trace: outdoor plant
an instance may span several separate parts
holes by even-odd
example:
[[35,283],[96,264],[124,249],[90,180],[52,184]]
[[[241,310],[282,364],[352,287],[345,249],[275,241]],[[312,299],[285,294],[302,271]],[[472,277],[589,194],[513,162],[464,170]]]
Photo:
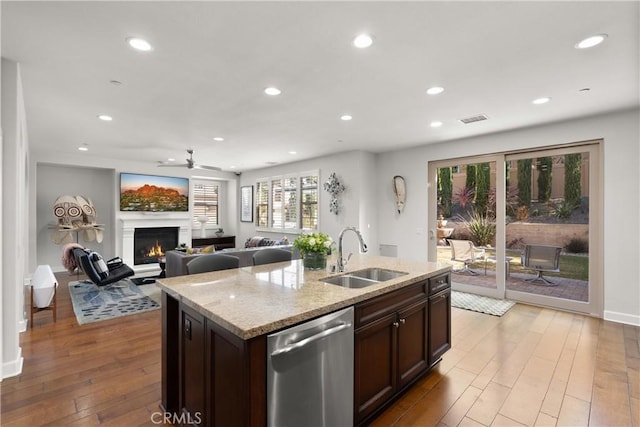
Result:
[[526,220],[529,216],[529,210],[527,206],[519,206],[516,211],[516,219],[520,221],[522,220]]
[[480,212],[486,214],[489,207],[490,179],[490,163],[480,163],[477,166],[476,180],[477,178],[476,189],[476,199],[475,197],[476,209]]
[[574,237],[570,239],[570,241],[566,244],[565,248],[566,252],[571,253],[589,253],[589,245],[587,239]]
[[566,201],[570,203],[574,206],[579,206],[581,194],[581,171],[582,157],[580,153],[576,153],[574,154],[567,154],[564,161],[565,169],[564,193]]
[[455,194],[453,195],[453,199],[455,203],[459,204],[462,209],[465,209],[468,204],[472,203],[475,195],[475,190],[469,187],[464,187],[457,190]]
[[523,159],[517,161],[517,171],[518,199],[519,205],[527,206],[527,207],[531,205],[531,181],[532,159]]
[[549,213],[555,217],[564,220],[570,218],[572,213],[576,209],[576,205],[568,201],[564,201],[558,203],[550,202],[549,207]]
[[460,221],[468,231],[471,239],[476,246],[485,246],[492,245],[494,241],[496,232],[496,225],[494,220],[485,214],[480,213],[476,211],[474,211],[470,214],[468,219],[460,217]]
[[309,253],[315,253],[327,255],[331,253],[334,242],[330,236],[324,233],[319,232],[317,233],[302,234],[297,237],[293,243],[293,246],[296,247],[303,256]]
[[453,184],[451,170],[451,167],[438,168],[438,191],[439,203],[443,215],[448,218],[451,217],[453,208],[452,203],[452,198]]

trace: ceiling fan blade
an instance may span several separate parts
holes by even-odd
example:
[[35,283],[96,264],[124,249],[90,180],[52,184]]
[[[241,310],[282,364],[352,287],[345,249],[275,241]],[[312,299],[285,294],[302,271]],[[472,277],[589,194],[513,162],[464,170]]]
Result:
[[195,167],[193,168],[197,169],[210,170],[215,171],[219,171],[223,170],[219,167],[209,166],[203,165],[199,165],[197,164],[193,166]]
[[187,167],[190,165],[186,164],[159,164],[156,166],[161,167]]

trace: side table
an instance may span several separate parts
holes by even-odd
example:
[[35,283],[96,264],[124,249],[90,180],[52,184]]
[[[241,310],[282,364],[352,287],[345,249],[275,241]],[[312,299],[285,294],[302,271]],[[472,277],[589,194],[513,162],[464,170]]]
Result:
[[[506,278],[508,279],[510,276],[510,262],[515,258],[511,257],[505,257],[505,268]],[[485,258],[484,269],[484,271],[486,277],[487,267],[487,261],[490,261],[497,262],[497,260],[496,256],[489,256]]]

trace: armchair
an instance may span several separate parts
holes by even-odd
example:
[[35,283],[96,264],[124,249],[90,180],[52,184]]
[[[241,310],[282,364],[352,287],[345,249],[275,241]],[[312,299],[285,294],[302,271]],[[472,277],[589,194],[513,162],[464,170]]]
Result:
[[470,269],[468,265],[479,260],[484,260],[486,256],[485,249],[477,248],[471,240],[460,240],[448,239],[451,249],[451,260],[465,263],[462,268],[453,270],[454,273],[474,275],[474,276],[478,274],[477,272]]
[[79,269],[83,271],[92,282],[99,286],[102,286],[122,280],[135,274],[135,272],[127,265],[123,263],[117,258],[104,262],[101,256],[95,252],[81,248],[73,248],[73,253],[76,259],[76,263]]

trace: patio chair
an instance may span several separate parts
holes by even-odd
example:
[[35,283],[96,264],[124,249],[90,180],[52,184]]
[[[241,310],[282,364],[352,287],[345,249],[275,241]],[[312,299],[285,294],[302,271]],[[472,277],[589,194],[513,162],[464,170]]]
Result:
[[472,241],[468,240],[461,240],[447,239],[448,242],[451,248],[451,260],[461,262],[463,262],[463,268],[451,270],[455,273],[462,274],[478,275],[478,273],[469,268],[469,264],[473,263],[479,260],[485,260],[486,255],[484,249],[476,247]]
[[559,266],[560,254],[562,249],[561,247],[541,245],[530,245],[526,244],[522,253],[522,267],[536,271],[537,277],[525,279],[528,282],[535,282],[540,281],[549,285],[556,285],[554,283],[543,276],[543,272],[560,272]]

